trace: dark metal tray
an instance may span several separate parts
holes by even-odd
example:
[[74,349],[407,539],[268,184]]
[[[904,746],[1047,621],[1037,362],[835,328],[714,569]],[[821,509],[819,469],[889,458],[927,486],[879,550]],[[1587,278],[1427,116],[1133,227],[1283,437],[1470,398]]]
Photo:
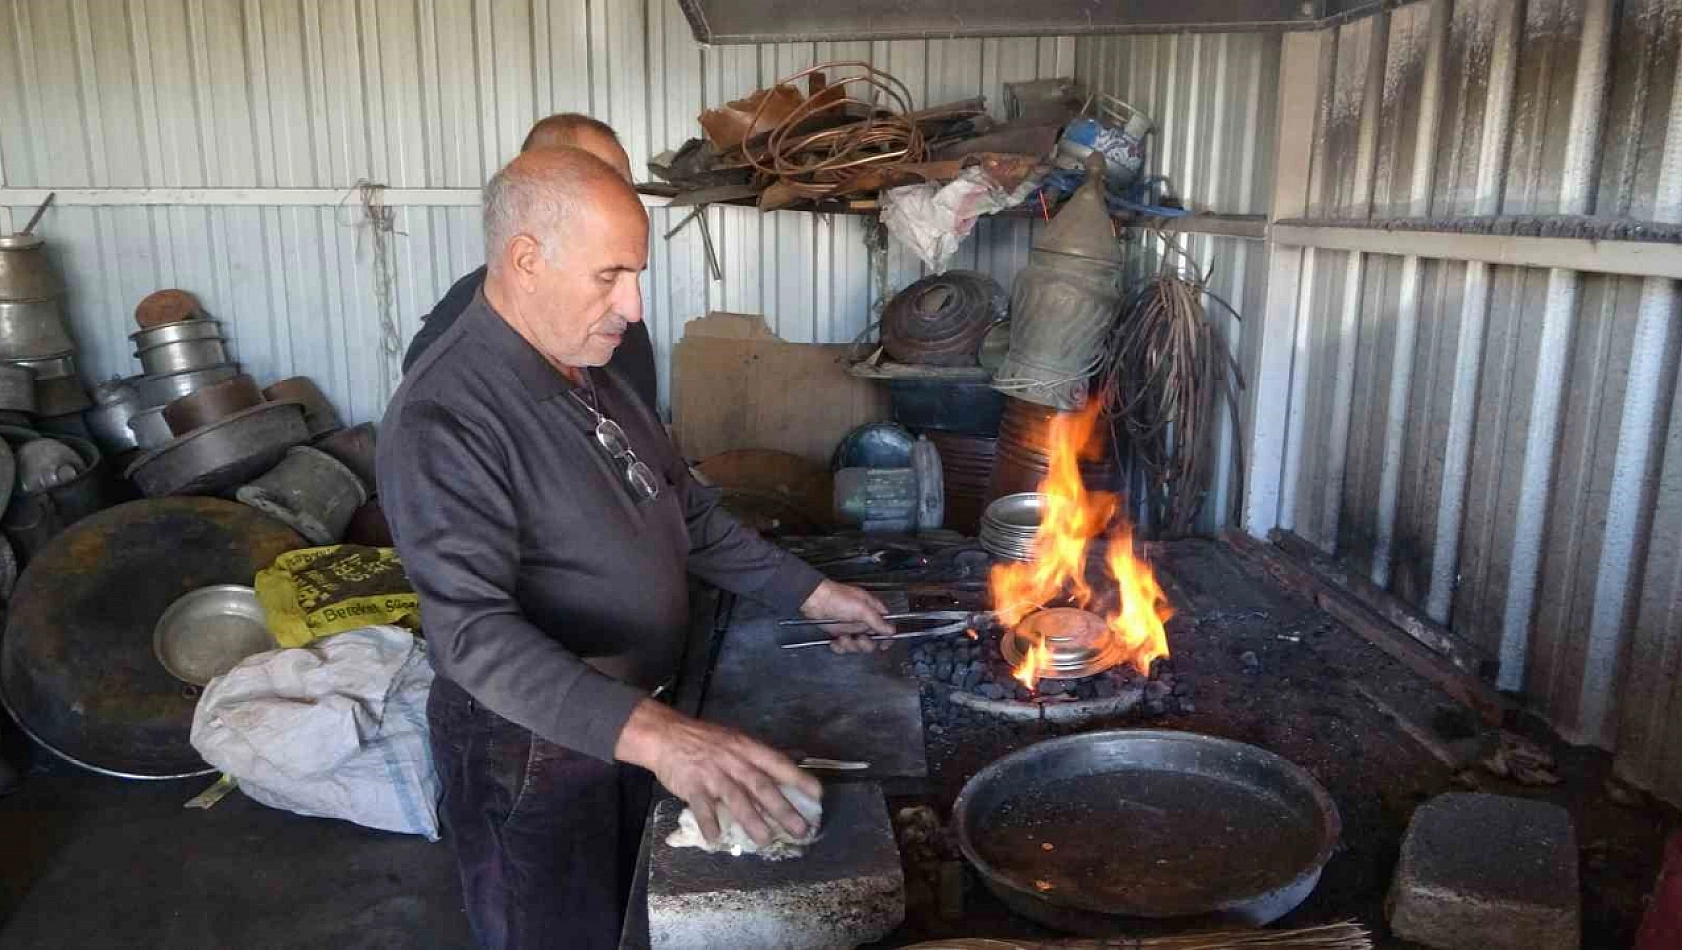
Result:
[[1263,925],[1287,913],[1311,893],[1339,838],[1340,820],[1335,804],[1316,781],[1296,765],[1254,746],[1195,734],[1154,730],[1113,730],[1046,741],[1003,758],[979,772],[967,784],[954,805],[954,823],[961,849],[990,889],[1016,912],[1056,928],[1094,935],[1140,930],[1142,923],[1172,919],[1175,923]]

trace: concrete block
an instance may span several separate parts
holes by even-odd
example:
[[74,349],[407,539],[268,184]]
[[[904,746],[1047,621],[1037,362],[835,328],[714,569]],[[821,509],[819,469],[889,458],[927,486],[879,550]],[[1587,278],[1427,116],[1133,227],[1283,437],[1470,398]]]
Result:
[[1548,803],[1495,795],[1454,793],[1439,796],[1417,809],[1405,838],[1389,898],[1388,915],[1394,935],[1440,950],[1577,950],[1581,941],[1577,845],[1571,819],[1562,808]]
[[725,946],[737,950],[842,950],[881,939],[903,921],[906,881],[880,785],[868,783],[830,784],[825,790],[823,831],[803,857],[777,862],[665,845],[666,838],[677,826],[683,803],[672,799],[660,804],[654,813],[647,902],[651,950],[709,950]]

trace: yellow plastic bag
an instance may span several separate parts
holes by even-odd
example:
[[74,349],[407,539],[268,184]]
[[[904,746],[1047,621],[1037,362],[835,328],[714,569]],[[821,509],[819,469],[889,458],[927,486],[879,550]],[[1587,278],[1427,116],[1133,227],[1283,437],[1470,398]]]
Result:
[[419,629],[418,601],[394,549],[347,545],[335,545],[291,551],[278,557],[272,565],[256,574],[255,589],[266,614],[268,626],[281,647],[302,647],[319,638],[374,625],[400,625],[414,632]]

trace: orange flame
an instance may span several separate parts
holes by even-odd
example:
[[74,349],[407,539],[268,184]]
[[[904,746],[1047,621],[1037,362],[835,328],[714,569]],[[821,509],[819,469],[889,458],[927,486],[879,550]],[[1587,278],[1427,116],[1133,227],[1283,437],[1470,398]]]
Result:
[[[1102,441],[1092,437],[1100,415],[1096,400],[1085,411],[1055,415],[1048,430],[1048,472],[1038,489],[1045,497],[1044,514],[1030,562],[998,564],[990,571],[989,586],[995,611],[1006,628],[1014,628],[1031,613],[1053,603],[1066,603],[1101,615],[1132,666],[1146,676],[1154,659],[1169,656],[1164,625],[1173,613],[1148,564],[1134,556],[1132,529],[1114,493],[1087,492],[1080,471],[1080,460],[1092,458]],[[1092,588],[1086,570],[1089,545],[1108,532],[1106,567],[1117,598],[1113,605]],[[1030,690],[1051,668],[1051,652],[1043,642],[1033,644],[1013,673]]]

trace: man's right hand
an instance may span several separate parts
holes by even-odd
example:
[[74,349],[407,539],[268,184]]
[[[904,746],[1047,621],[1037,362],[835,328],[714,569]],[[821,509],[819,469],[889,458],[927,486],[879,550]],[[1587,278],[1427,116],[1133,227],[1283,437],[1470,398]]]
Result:
[[781,754],[738,731],[687,717],[654,700],[645,700],[635,708],[622,730],[615,749],[616,759],[649,769],[664,787],[685,801],[695,815],[702,834],[712,843],[720,836],[717,806],[722,803],[754,841],[763,847],[774,839],[767,817],[796,839],[808,833],[807,823],[781,791],[781,786],[795,786],[815,799],[822,797],[821,783]]

